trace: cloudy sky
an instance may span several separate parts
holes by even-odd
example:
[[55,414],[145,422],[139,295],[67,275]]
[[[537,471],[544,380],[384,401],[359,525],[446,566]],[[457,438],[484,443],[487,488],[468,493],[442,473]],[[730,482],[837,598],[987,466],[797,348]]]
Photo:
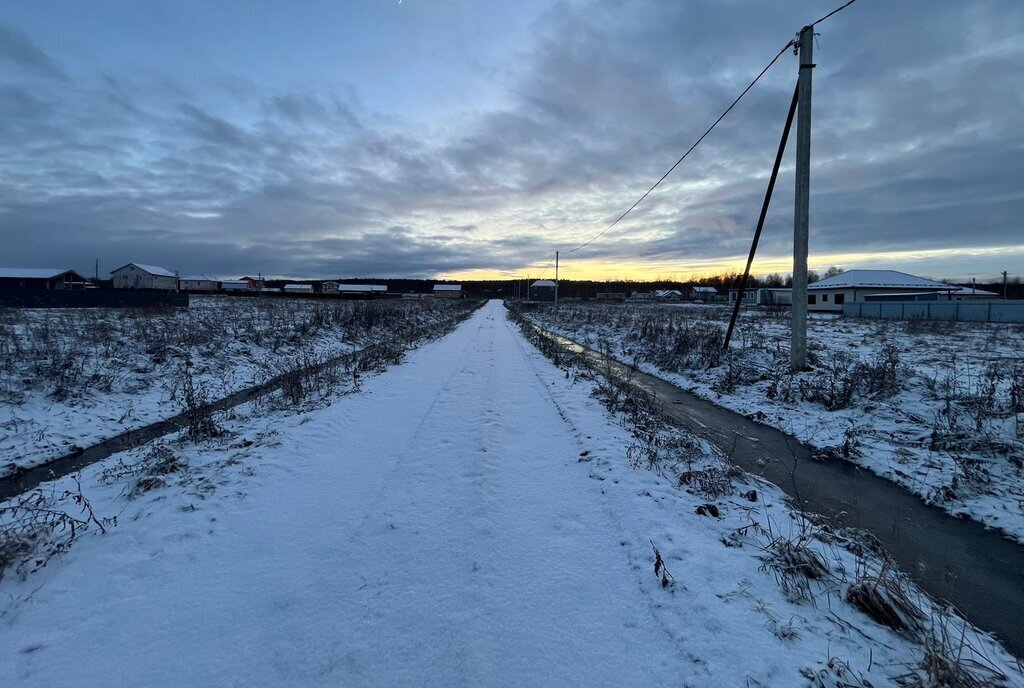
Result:
[[[603,229],[662,174],[802,25],[831,10],[839,0],[631,0],[332,0],[323,2],[35,0],[0,7],[0,265],[92,268],[98,258],[101,274],[130,260],[226,277],[252,272],[291,277],[492,277],[541,273],[556,249],[569,250]],[[1024,273],[1024,4],[1017,0],[955,2],[862,0],[820,26],[815,58],[810,264],[897,268],[929,276],[965,278]],[[745,257],[798,69],[789,51],[703,145],[625,221],[564,263],[564,277],[677,277],[736,268]],[[792,154],[788,155],[754,271],[788,271],[792,259]]]

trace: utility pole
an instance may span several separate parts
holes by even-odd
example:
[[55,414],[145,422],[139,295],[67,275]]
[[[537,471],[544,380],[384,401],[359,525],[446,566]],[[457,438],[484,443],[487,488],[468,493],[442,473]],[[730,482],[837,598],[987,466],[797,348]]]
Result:
[[794,246],[792,310],[791,371],[805,370],[807,364],[807,343],[806,338],[807,316],[807,268],[809,225],[809,200],[811,124],[813,51],[813,26],[806,26],[800,32],[797,47],[800,60],[799,64],[795,188]]
[[[99,282],[98,275],[98,269],[99,261],[97,258],[95,261],[95,266],[94,279],[97,284]],[[1005,271],[1004,273],[1004,283],[1005,281]],[[1004,287],[1004,291],[1005,293],[1005,289]]]
[[1003,300],[1007,300],[1007,271],[1004,270],[1002,273],[1003,281]]
[[556,271],[555,278],[555,286],[554,299],[555,309],[557,310],[559,298],[559,251],[556,251],[555,262]]

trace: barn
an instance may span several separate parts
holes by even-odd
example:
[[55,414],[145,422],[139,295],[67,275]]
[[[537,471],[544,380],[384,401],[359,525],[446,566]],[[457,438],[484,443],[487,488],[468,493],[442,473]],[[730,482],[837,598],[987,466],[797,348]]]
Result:
[[433,297],[438,298],[459,299],[465,297],[460,284],[435,284],[433,288]]
[[948,300],[950,294],[958,291],[959,287],[893,270],[853,269],[808,285],[807,290],[807,310],[814,312],[842,312],[844,303],[892,300],[905,301],[936,300]]
[[220,281],[214,279],[204,274],[199,274],[180,278],[178,282],[179,290],[191,292],[210,292],[219,290],[221,285]]
[[130,263],[111,271],[113,288],[118,289],[147,289],[173,291],[178,289],[178,279],[174,273],[161,267],[135,263]]
[[76,289],[83,289],[90,285],[87,279],[73,270],[46,268],[0,268],[0,288],[57,290]]

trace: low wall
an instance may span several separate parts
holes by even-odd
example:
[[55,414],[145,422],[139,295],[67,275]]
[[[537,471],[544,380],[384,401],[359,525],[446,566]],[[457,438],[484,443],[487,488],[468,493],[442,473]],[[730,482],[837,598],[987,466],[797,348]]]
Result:
[[7,289],[0,289],[0,307],[19,308],[153,308],[165,307],[187,308],[189,304],[189,294],[182,292],[100,289],[70,290]]
[[845,317],[858,318],[904,320],[928,320],[1007,323],[1024,323],[1024,300],[994,300],[975,302],[965,301],[951,302],[947,301],[925,302],[916,301],[896,302],[860,302],[843,304],[843,313]]

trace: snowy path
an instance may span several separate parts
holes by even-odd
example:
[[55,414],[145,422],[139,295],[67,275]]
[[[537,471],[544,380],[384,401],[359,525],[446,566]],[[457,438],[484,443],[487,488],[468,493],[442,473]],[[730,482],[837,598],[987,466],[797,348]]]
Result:
[[534,370],[544,364],[506,321],[501,303],[491,302],[447,338],[411,353],[406,364],[367,382],[365,393],[341,399],[284,439],[272,452],[289,460],[270,463],[245,486],[248,496],[210,519],[212,523],[158,538],[107,536],[105,547],[88,548],[3,625],[0,645],[11,641],[14,627],[34,629],[21,637],[16,662],[0,662],[0,685],[332,685],[677,685],[689,662],[655,614],[599,486],[576,462],[584,445]]

